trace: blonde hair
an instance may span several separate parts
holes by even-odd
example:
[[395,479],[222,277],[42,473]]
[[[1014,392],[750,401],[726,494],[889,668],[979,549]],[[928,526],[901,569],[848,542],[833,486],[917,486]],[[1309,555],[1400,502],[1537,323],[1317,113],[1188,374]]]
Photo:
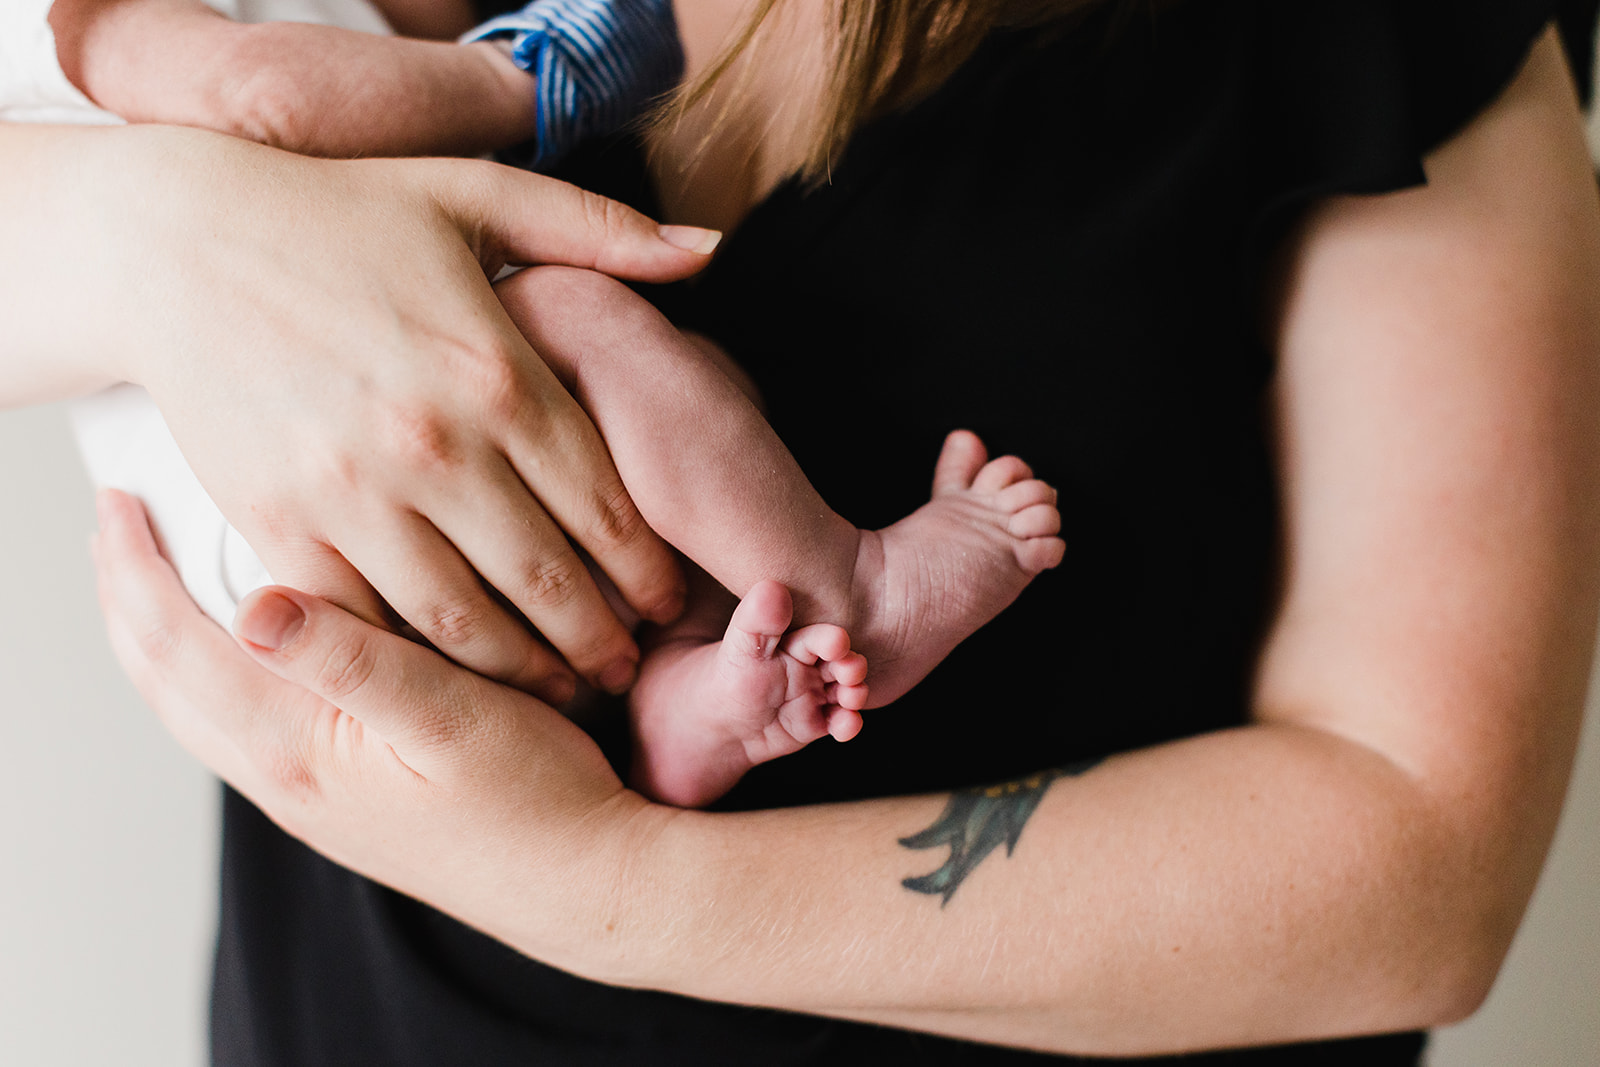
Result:
[[[1005,26],[1041,25],[1082,13],[1104,0],[793,0],[799,3],[827,2],[833,9],[828,28],[831,39],[823,43],[824,73],[802,113],[805,127],[789,138],[791,158],[782,161],[789,173],[798,173],[811,180],[823,179],[847,140],[863,122],[920,100],[938,88],[968,59],[991,30]],[[764,46],[762,29],[776,21],[772,15],[786,0],[756,0],[749,18],[717,58],[703,71],[669,96],[655,118],[660,125],[681,121],[690,110],[706,102],[741,60]],[[741,102],[741,85],[736,82],[724,95],[711,128],[720,127]]]

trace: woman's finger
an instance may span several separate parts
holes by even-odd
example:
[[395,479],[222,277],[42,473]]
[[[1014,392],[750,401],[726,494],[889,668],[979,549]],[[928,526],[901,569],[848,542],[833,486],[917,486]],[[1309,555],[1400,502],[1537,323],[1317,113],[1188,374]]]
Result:
[[[374,584],[388,591],[390,606],[428,643],[463,666],[558,704],[572,698],[576,682],[562,660],[492,598],[460,550],[426,518],[409,511],[389,516],[381,525],[364,525],[338,547],[353,565]],[[615,633],[623,651],[633,648],[630,640],[595,589],[589,615],[594,625]],[[501,555],[525,549],[523,543],[494,545]],[[552,530],[554,541],[566,550],[566,542]],[[487,552],[477,558],[489,562],[499,557]],[[575,556],[571,565],[583,571]]]
[[[243,655],[227,634],[201,612],[185,592],[172,566],[161,556],[140,502],[129,495],[108,489],[97,496],[100,524],[95,553],[100,601],[115,654],[144,697],[185,747],[231,782],[248,791],[257,778],[256,763],[246,752],[303,753],[292,718],[281,713],[286,706],[309,695],[292,689]],[[294,762],[294,756],[278,756],[268,761],[281,768]]]
[[664,282],[689,276],[706,266],[722,235],[716,231],[684,226],[665,226],[613,200],[560,181],[518,169],[473,161],[437,160],[431,187],[436,198],[456,220],[463,233],[479,239],[478,251],[485,260],[519,264],[556,263],[591,268],[613,276],[643,281]]
[[[639,657],[638,648],[607,602],[588,569],[557,526],[507,464],[499,476],[488,480],[504,490],[492,496],[479,492],[429,509],[437,528],[505,600],[521,613],[573,668],[595,686],[616,693],[631,685]],[[657,541],[640,520],[639,527],[649,544],[621,544],[591,536],[583,539],[590,550],[611,557],[640,556],[640,566],[655,566],[654,580],[666,579],[670,591],[680,582],[672,558],[658,558]],[[569,506],[554,504],[560,522],[578,525]],[[548,700],[561,704],[564,697],[518,685]],[[477,668],[509,684],[519,684],[511,676]],[[441,650],[468,666],[476,666],[441,645]],[[561,493],[545,492],[551,500],[565,500]],[[672,610],[682,604],[679,590],[676,603],[665,605]]]
[[[593,679],[614,664],[623,647],[616,619],[593,594],[593,586],[569,566],[575,561],[562,531],[593,559],[639,616],[655,622],[670,622],[682,609],[685,584],[672,549],[647,525],[623,484],[605,440],[567,387],[532,349],[492,293],[487,292],[488,313],[499,326],[493,354],[458,358],[451,383],[470,402],[467,410],[511,466],[492,469],[462,459],[455,426],[421,418],[407,420],[425,427],[420,442],[408,442],[418,509],[455,538],[463,523],[450,518],[465,508],[482,517],[490,507],[501,513],[525,521],[531,513],[520,505],[531,497],[554,523],[536,519],[511,542],[528,542],[522,556],[510,555],[507,542],[491,543],[489,555],[457,542],[472,565],[491,579],[578,668]],[[562,567],[543,575],[526,565]],[[569,584],[550,581],[551,577],[576,579]],[[583,308],[602,315],[606,308]]]
[[[242,647],[271,672],[340,709],[385,740],[407,766],[431,778],[463,773],[489,773],[485,755],[498,751],[498,742],[517,730],[547,737],[550,731],[570,734],[577,729],[545,704],[453,664],[431,650],[367,624],[324,601],[284,587],[270,587],[251,594],[241,605],[233,627]],[[530,762],[525,769],[532,774],[537,768]]]
[[[634,612],[648,621],[671,622],[683,611],[686,585],[675,555],[645,520],[619,474],[610,446],[584,403],[585,393],[574,363],[584,358],[607,359],[606,352],[562,350],[560,342],[540,353],[527,349],[528,397],[517,418],[506,418],[497,427],[517,476],[534,491],[545,509],[601,569]],[[585,285],[530,290],[517,282],[551,277],[549,270],[528,271],[495,287],[516,337],[526,348],[526,337],[539,345],[550,339],[538,329],[532,304],[560,305],[567,313],[610,321],[623,335],[623,343],[639,343],[628,325],[637,319],[639,300],[619,284],[590,271],[568,271],[560,277],[585,280]],[[616,292],[627,294],[628,302],[618,302]]]
[[551,375],[545,406],[538,418],[524,420],[520,426],[507,427],[508,457],[519,478],[530,488],[553,519],[610,577],[625,600],[646,620],[665,623],[677,617],[684,605],[685,583],[672,551],[644,520],[617,471],[608,447],[589,417]]

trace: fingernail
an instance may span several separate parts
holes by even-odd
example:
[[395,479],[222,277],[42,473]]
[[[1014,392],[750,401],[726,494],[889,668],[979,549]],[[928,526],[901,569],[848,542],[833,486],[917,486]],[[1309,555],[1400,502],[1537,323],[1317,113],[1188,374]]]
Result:
[[703,255],[709,255],[716,249],[722,238],[722,232],[698,227],[677,225],[664,225],[659,228],[659,235],[663,241],[675,247]]
[[295,602],[279,594],[270,591],[259,594],[255,601],[242,608],[235,621],[234,630],[237,636],[259,647],[274,651],[282,649],[296,637],[305,623],[305,614]]
[[606,692],[616,695],[623,693],[633,684],[637,668],[635,663],[631,660],[624,658],[613,661],[599,676],[599,684]]

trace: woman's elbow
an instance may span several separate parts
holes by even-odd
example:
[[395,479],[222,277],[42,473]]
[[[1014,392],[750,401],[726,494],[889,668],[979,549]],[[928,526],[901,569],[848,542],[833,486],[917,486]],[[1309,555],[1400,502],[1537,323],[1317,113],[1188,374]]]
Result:
[[1522,847],[1496,848],[1469,834],[1467,846],[1458,839],[1412,883],[1417,887],[1409,911],[1417,936],[1404,939],[1406,960],[1396,969],[1407,978],[1392,1003],[1404,1005],[1409,1017],[1398,1021],[1406,1028],[1431,1028],[1459,1023],[1477,1012],[1491,993],[1527,909],[1548,842],[1522,841]]

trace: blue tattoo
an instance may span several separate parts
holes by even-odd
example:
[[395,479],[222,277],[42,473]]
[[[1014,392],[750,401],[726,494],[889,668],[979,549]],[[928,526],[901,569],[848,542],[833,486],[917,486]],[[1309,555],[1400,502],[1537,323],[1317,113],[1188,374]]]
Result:
[[917,850],[948,846],[951,853],[943,865],[927,875],[905,878],[901,885],[917,893],[942,896],[941,907],[947,904],[965,877],[1003,842],[1010,857],[1025,825],[1042,800],[1047,789],[1058,778],[1080,775],[1101,761],[1093,759],[1046,771],[1004,784],[958,791],[952,795],[940,817],[927,829],[898,841],[904,847]]

